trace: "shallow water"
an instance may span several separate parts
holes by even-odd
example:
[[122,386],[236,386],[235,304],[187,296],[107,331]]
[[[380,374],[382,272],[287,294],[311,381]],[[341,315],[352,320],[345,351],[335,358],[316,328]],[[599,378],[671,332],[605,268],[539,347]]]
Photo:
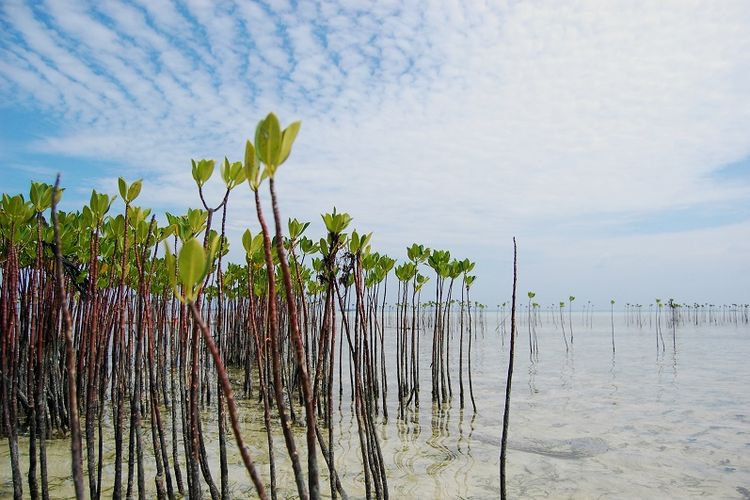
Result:
[[[653,327],[627,327],[622,316],[615,317],[617,352],[612,356],[609,313],[596,315],[590,328],[574,315],[575,346],[566,354],[559,328],[547,321],[537,331],[540,349],[539,361],[529,361],[527,327],[520,324],[511,405],[508,463],[508,490],[513,498],[679,498],[703,496],[714,498],[746,498],[750,497],[750,378],[750,328],[746,325],[679,326],[674,347],[670,330],[664,328],[666,351],[657,353]],[[438,410],[430,404],[429,332],[422,338],[422,392],[420,412],[410,411],[405,423],[396,419],[395,380],[390,381],[389,406],[390,420],[379,427],[391,498],[498,498],[499,446],[509,337],[501,335],[494,312],[487,314],[487,330],[476,337],[473,380],[478,412],[474,414],[467,394],[467,409],[458,409],[457,356],[452,356],[454,403]],[[337,437],[336,463],[350,497],[363,497],[364,489],[356,428],[345,391],[344,402],[334,417]],[[267,480],[267,461],[261,404],[242,400],[243,432],[254,459]],[[68,440],[48,441],[51,497],[72,497]],[[274,429],[279,488],[283,496],[294,497],[296,493],[279,428]],[[229,435],[232,490],[237,497],[251,496],[253,489]],[[204,431],[214,479],[219,480],[217,438],[212,412],[205,413]],[[0,498],[12,495],[7,445],[0,448]],[[105,442],[104,484],[112,485],[114,442]],[[146,453],[147,478],[153,478],[153,459]],[[297,446],[304,448],[304,430],[299,428]],[[150,448],[150,432],[147,427],[143,437]],[[112,434],[107,420],[104,436]],[[21,450],[27,448],[27,440],[21,439]],[[148,479],[147,488],[154,490],[153,480]]]

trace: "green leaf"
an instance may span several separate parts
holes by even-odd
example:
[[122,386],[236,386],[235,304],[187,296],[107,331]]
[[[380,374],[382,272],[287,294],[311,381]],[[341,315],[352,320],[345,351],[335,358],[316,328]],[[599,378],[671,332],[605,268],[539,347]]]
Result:
[[295,140],[301,126],[301,121],[296,121],[291,124],[283,131],[278,161],[278,165],[282,164],[286,161],[290,154],[292,146]]
[[355,229],[352,233],[349,244],[349,252],[353,254],[357,254],[361,247],[361,242],[357,231]]
[[195,181],[199,187],[202,187],[210,178],[213,172],[215,164],[214,160],[201,159],[196,164],[195,160],[191,160],[192,168],[192,175]]
[[139,179],[133,182],[129,188],[127,192],[127,198],[123,197],[127,203],[133,202],[139,195],[141,191],[142,185],[142,180]]
[[248,228],[243,234],[242,239],[242,243],[245,250],[248,255],[251,255],[252,243],[252,237],[251,233]]
[[322,255],[324,256],[328,256],[329,254],[329,246],[327,241],[323,238],[321,238],[319,244],[320,250]]
[[97,215],[99,211],[98,208],[98,201],[99,199],[95,190],[92,190],[92,192],[89,205],[93,214]]
[[123,200],[127,201],[127,186],[126,182],[123,177],[119,177],[118,180],[118,186],[120,194]]
[[259,174],[259,164],[255,148],[249,140],[246,142],[244,162],[244,174],[252,190],[257,191],[260,185],[261,181]]
[[268,175],[272,176],[275,172],[275,167],[278,166],[279,153],[281,146],[281,131],[279,121],[275,114],[269,113],[265,119],[261,120],[256,128],[255,142],[258,158],[271,169]]
[[207,258],[203,247],[196,238],[192,238],[184,243],[179,253],[178,259],[179,273],[180,280],[186,291],[186,298],[190,301],[194,300],[196,293],[196,286],[200,284],[205,275],[207,267]]
[[244,182],[246,178],[242,162],[235,162],[231,164],[230,172],[232,184],[232,188],[236,187]]
[[231,182],[229,168],[230,170],[230,164],[228,158],[225,156],[224,160],[220,168],[220,172],[222,179],[228,188]]

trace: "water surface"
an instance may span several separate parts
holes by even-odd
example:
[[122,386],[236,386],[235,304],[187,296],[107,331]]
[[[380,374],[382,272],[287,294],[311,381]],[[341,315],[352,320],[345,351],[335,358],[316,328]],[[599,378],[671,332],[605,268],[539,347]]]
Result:
[[[674,343],[670,329],[664,327],[665,352],[657,351],[653,326],[627,326],[622,316],[615,317],[616,353],[612,353],[609,313],[595,314],[590,327],[574,315],[574,344],[566,353],[559,327],[543,316],[544,324],[537,328],[540,350],[538,360],[529,360],[527,324],[520,323],[512,395],[508,463],[508,490],[513,498],[680,498],[704,496],[715,498],[746,498],[750,497],[750,329],[747,325],[683,325],[677,328]],[[452,355],[453,403],[438,409],[430,404],[429,331],[422,334],[422,392],[419,412],[410,410],[405,421],[396,420],[395,375],[390,382],[389,405],[390,419],[379,426],[391,498],[498,498],[499,444],[507,363],[508,338],[493,312],[487,314],[485,331],[476,335],[473,381],[478,411],[474,414],[467,394],[465,410],[459,410],[458,399],[457,349]],[[337,467],[351,498],[365,496],[356,427],[346,393],[335,418]],[[263,476],[268,479],[262,406],[255,401],[241,401],[243,432]],[[73,497],[67,439],[48,440],[51,498]],[[278,426],[275,430],[279,489],[283,496],[294,497],[296,492]],[[240,458],[230,446],[232,492],[240,498],[253,492]],[[213,411],[205,411],[206,444],[215,480],[219,480],[217,437]],[[12,494],[7,444],[0,449],[0,498]],[[113,484],[114,442],[105,441],[104,484]],[[146,453],[147,478],[153,478],[153,459]],[[299,427],[297,445],[304,448],[304,430]],[[109,415],[105,424],[105,438],[112,435]],[[390,344],[389,373],[393,373],[394,354]],[[150,432],[147,427],[144,437],[150,449]],[[146,487],[155,492],[152,479]],[[29,445],[21,439],[22,451]]]

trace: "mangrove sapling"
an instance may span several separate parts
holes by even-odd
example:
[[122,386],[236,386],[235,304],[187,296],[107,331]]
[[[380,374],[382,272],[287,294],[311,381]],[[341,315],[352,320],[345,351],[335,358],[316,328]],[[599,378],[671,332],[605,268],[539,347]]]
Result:
[[[378,271],[380,275],[379,280],[383,281],[383,296],[381,308],[380,324],[381,364],[381,378],[383,415],[386,422],[388,418],[388,413],[386,401],[388,385],[387,386],[385,348],[384,340],[385,336],[385,323],[384,319],[386,302],[388,277],[395,264],[395,260],[383,254],[378,261]],[[417,390],[416,406],[419,407],[418,387],[417,383],[416,392]]]
[[565,306],[565,302],[561,301],[559,303],[560,320],[560,324],[562,329],[562,335],[565,345],[566,352],[568,352],[569,348],[568,343],[565,332],[564,325],[564,321],[563,310]]
[[537,326],[541,325],[540,310],[541,307],[539,303],[532,302],[531,306],[532,312],[532,333],[534,349],[534,357],[537,362],[539,360],[539,356],[538,352],[539,350],[538,345]]
[[[242,184],[246,179],[242,163],[236,162],[230,164],[226,156],[220,172],[226,188],[224,198],[221,204],[222,213],[221,228],[219,235],[218,261],[216,266],[217,288],[217,336],[219,341],[218,346],[219,353],[224,361],[224,288],[222,266],[222,258],[228,251],[228,245],[226,241],[226,217],[230,192],[237,186]],[[227,462],[224,402],[220,381],[217,381],[217,403],[219,433],[220,465],[220,476],[222,498],[229,498],[228,464]]]
[[661,313],[663,306],[661,299],[655,299],[656,305],[655,311],[656,317],[655,323],[656,327],[656,336],[657,352],[659,351],[660,345],[660,339],[661,341],[661,350],[663,353],[665,349],[665,345],[662,333],[661,324]]
[[615,300],[611,298],[610,302],[611,308],[611,331],[612,349],[613,355],[615,352],[615,338],[614,317],[614,308]]
[[[249,299],[249,308],[247,318],[248,327],[255,342],[259,376],[260,396],[263,402],[264,418],[269,457],[270,490],[272,500],[276,500],[277,496],[276,487],[276,472],[274,455],[270,405],[272,397],[270,386],[267,379],[268,372],[267,365],[266,339],[257,324],[255,276],[263,265],[263,234],[258,234],[254,238],[248,229],[242,236],[242,241],[246,254],[247,270],[248,274],[247,285],[247,292]],[[250,365],[251,359],[250,352],[247,352],[246,380],[250,375]]]
[[465,297],[468,301],[468,288],[466,283],[468,274],[474,267],[476,265],[465,258],[459,265],[462,276],[460,312],[459,360],[459,371],[460,409],[464,410],[464,396],[463,373],[463,357],[464,335],[464,315]]
[[414,243],[409,247],[407,247],[407,257],[414,267],[414,271],[412,279],[412,287],[413,289],[412,298],[411,349],[411,371],[412,387],[415,403],[415,407],[419,408],[419,335],[417,331],[417,310],[419,301],[415,299],[428,278],[418,273],[419,265],[425,263],[429,258],[431,253],[430,249],[420,244]]
[[[420,339],[421,337],[419,333],[422,329],[418,322],[415,322],[412,329],[412,350],[411,357],[413,389],[412,394],[415,404],[415,408],[419,410],[419,392],[420,384],[419,379]],[[429,281],[429,277],[417,272],[416,279],[414,283],[415,289],[414,288],[413,302],[416,306],[416,316],[418,319],[420,311],[421,294],[425,284]]]
[[671,320],[673,343],[673,352],[676,353],[676,324],[678,320],[677,310],[680,307],[679,304],[675,303],[674,299],[670,298],[668,304],[670,308],[671,315]]
[[[474,414],[477,410],[473,390],[471,357],[472,351],[472,333],[473,335],[472,323],[471,304],[469,291],[471,287],[476,279],[476,276],[466,276],[465,281],[466,294],[468,306],[468,338],[469,336],[468,345],[468,369],[469,389]],[[473,268],[475,266],[472,265],[469,267]]]
[[517,250],[515,236],[513,239],[514,256],[513,261],[513,285],[512,290],[511,313],[510,347],[508,368],[506,382],[505,400],[504,407],[500,457],[500,472],[501,500],[507,499],[506,474],[507,439],[509,420],[510,399],[511,393],[514,362],[515,336],[516,331],[515,326],[516,294],[517,272]]
[[[224,219],[226,215],[226,206],[231,188],[244,181],[244,175],[241,164],[230,165],[226,157],[221,172],[226,184],[225,194],[217,207],[211,207],[207,204],[203,190],[204,185],[212,176],[216,161],[203,159],[196,162],[191,159],[192,169],[192,175],[197,186],[200,200],[207,214],[203,244],[204,248],[208,248],[209,242],[213,235],[212,227],[213,215],[218,209],[223,209]],[[192,428],[196,431],[196,435],[192,438],[200,451],[200,464],[204,478],[208,485],[213,500],[217,500],[219,494],[212,477],[208,463],[205,457],[205,447],[201,427],[198,402],[198,394],[202,394],[199,387],[201,374],[198,359],[200,346],[197,328],[193,326],[193,370],[191,374],[193,378],[193,394],[195,399],[191,404],[191,410],[193,422]],[[222,490],[222,496],[228,496],[228,486],[223,407],[223,403],[220,392],[217,396],[218,401],[217,408],[218,416],[220,459],[220,478]],[[210,404],[210,384],[206,383],[203,387],[207,390]],[[202,301],[200,292],[196,300],[199,308]],[[208,281],[208,274],[204,279]]]
[[532,339],[532,300],[535,296],[535,292],[529,291],[527,294],[528,298],[527,319],[528,325],[529,347],[529,355],[530,361],[533,361],[535,352],[534,345]]
[[[337,213],[334,206],[333,213],[321,215],[327,232],[327,239],[321,239],[318,247],[324,259],[318,263],[317,269],[325,287],[324,318],[322,323],[316,364],[315,385],[314,394],[318,394],[318,389],[319,382],[323,381],[326,388],[325,420],[328,431],[328,445],[326,449],[321,445],[325,455],[331,479],[336,477],[334,454],[333,399],[333,381],[336,347],[336,309],[334,304],[336,288],[336,255],[346,242],[346,235],[343,231],[347,228],[351,221],[351,217],[346,213]],[[335,500],[338,487],[334,489],[333,481],[331,481],[331,495]],[[341,358],[339,358],[339,381],[341,384]],[[346,312],[342,309],[342,321],[346,321]],[[324,372],[327,360],[327,373]],[[341,386],[338,394],[341,399]],[[343,349],[339,348],[339,355]]]
[[76,498],[80,500],[84,497],[84,491],[82,469],[81,434],[78,410],[76,377],[76,355],[73,345],[72,331],[73,323],[67,304],[67,295],[65,291],[65,281],[63,271],[63,260],[61,250],[61,244],[59,224],[56,207],[61,195],[59,184],[60,178],[58,174],[54,187],[51,206],[51,214],[54,231],[57,287],[58,298],[62,312],[63,328],[66,352],[66,365],[68,389],[68,399],[67,403],[69,415],[68,419],[71,432],[71,466]]
[[44,326],[43,320],[46,310],[42,305],[41,293],[46,282],[42,266],[43,247],[42,240],[42,231],[43,213],[51,206],[53,187],[42,183],[32,182],[29,199],[35,213],[36,231],[36,246],[30,286],[32,299],[30,328],[31,336],[29,355],[28,385],[27,394],[34,395],[34,401],[30,402],[31,418],[29,447],[30,451],[29,468],[29,485],[32,498],[38,498],[36,475],[36,440],[38,440],[42,498],[49,499],[47,475],[46,446],[46,434],[47,406],[45,398],[45,387],[47,355],[45,357]]
[[569,296],[569,315],[568,313],[570,336],[570,343],[572,346],[573,342],[573,338],[572,317],[572,303],[575,299],[573,295]]
[[312,387],[308,373],[305,351],[299,325],[296,302],[293,296],[293,289],[290,270],[284,246],[280,212],[275,187],[275,175],[277,170],[288,158],[293,144],[300,127],[300,122],[294,122],[282,131],[278,120],[272,112],[259,123],[256,132],[256,152],[259,161],[265,165],[264,173],[269,179],[269,188],[275,224],[276,246],[282,273],[294,351],[300,375],[305,408],[308,455],[308,475],[310,496],[315,499],[319,497],[319,476],[317,464],[317,450],[315,428],[317,424]]
[[120,267],[120,276],[118,286],[118,303],[117,307],[118,321],[114,332],[115,338],[112,348],[112,390],[111,397],[115,423],[114,427],[115,441],[115,474],[113,498],[120,499],[122,484],[122,440],[125,393],[125,369],[121,359],[125,354],[126,312],[126,292],[125,280],[128,267],[129,233],[129,219],[131,203],[137,198],[141,191],[142,181],[138,180],[129,186],[121,176],[118,180],[118,186],[121,197],[125,204],[125,209],[121,227],[122,237],[117,239],[118,242],[122,241]]
[[[280,331],[275,297],[276,297],[275,271],[271,249],[271,236],[264,217],[260,200],[259,188],[263,178],[260,169],[260,161],[256,154],[255,148],[250,141],[246,141],[244,164],[246,178],[254,195],[257,216],[263,236],[263,247],[266,265],[268,292],[268,307],[267,312],[271,354],[270,354],[272,370],[274,394],[287,450],[291,461],[298,493],[301,499],[307,499],[308,495],[301,466],[284,400],[281,369],[281,347],[279,341]],[[262,140],[266,150],[271,143],[277,143],[273,146],[278,148],[278,127],[266,127],[267,132],[274,133],[274,138],[271,142],[267,136]],[[256,130],[256,136],[266,136],[258,133],[261,129],[263,120]],[[272,147],[269,154],[274,154]],[[316,451],[313,446],[312,452]]]
[[[130,403],[131,415],[131,440],[129,446],[129,456],[133,457],[134,450],[137,456],[138,474],[138,489],[139,497],[145,497],[145,481],[143,443],[141,426],[142,422],[142,405],[141,401],[142,389],[142,381],[141,368],[143,364],[143,354],[147,325],[147,303],[146,262],[155,226],[155,220],[153,216],[148,231],[145,236],[141,251],[135,251],[135,261],[138,278],[135,361],[136,370],[134,385]],[[132,484],[132,458],[129,461],[129,469],[128,492]],[[163,486],[159,482],[161,478],[157,477],[157,490],[163,498]],[[135,446],[133,446],[133,436],[135,436]]]
[[450,351],[451,325],[450,314],[453,302],[452,297],[452,290],[455,279],[462,275],[462,261],[453,260],[446,267],[446,273],[450,280],[448,290],[448,297],[446,303],[446,322],[448,326],[448,333],[446,336],[445,348],[446,356],[446,371],[448,386],[448,395],[449,399],[452,399],[452,384],[450,374]]
[[366,362],[369,367],[371,377],[367,381],[366,389],[370,395],[370,403],[375,415],[379,413],[379,387],[378,364],[378,343],[376,339],[377,302],[375,298],[376,289],[375,276],[375,268],[378,256],[373,252],[364,256],[361,263],[362,271],[365,316],[366,320],[366,330],[364,333],[367,337],[370,348],[368,353]]
[[94,448],[95,444],[94,431],[94,414],[98,412],[98,389],[96,385],[100,344],[99,321],[100,294],[98,289],[99,267],[100,234],[105,215],[109,210],[114,199],[105,194],[100,194],[93,190],[90,203],[91,223],[89,270],[89,283],[87,297],[90,301],[85,322],[86,328],[81,332],[87,335],[86,362],[87,366],[86,385],[86,409],[85,414],[88,472],[90,497],[98,500],[100,493],[100,485],[94,472],[98,470],[98,462]]
[[[137,346],[136,363],[138,367],[142,366],[143,353],[144,343],[147,350],[146,354],[148,361],[147,378],[151,411],[152,444],[157,473],[155,479],[158,498],[165,498],[168,494],[170,499],[174,498],[168,462],[163,462],[164,458],[162,445],[163,441],[159,437],[161,433],[161,416],[158,397],[158,387],[154,368],[154,329],[151,313],[152,309],[147,291],[151,288],[150,280],[153,273],[155,262],[155,253],[152,259],[150,272],[146,273],[147,257],[156,228],[155,217],[152,216],[149,228],[140,258],[135,259],[139,275],[139,290],[140,304],[138,313],[139,317],[139,342]],[[142,469],[142,448],[139,448],[139,494],[141,485]],[[137,376],[135,394],[141,394],[140,382],[141,378]],[[140,410],[138,411],[139,420],[136,424],[136,432],[140,433]],[[165,477],[168,486],[166,491],[164,481]],[[154,244],[154,252],[158,249]],[[139,443],[142,438],[138,437]]]

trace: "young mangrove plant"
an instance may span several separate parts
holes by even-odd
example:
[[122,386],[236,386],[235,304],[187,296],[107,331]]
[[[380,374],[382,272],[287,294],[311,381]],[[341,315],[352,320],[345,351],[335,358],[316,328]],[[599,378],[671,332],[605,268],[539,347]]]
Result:
[[565,323],[563,314],[563,310],[565,306],[565,302],[560,300],[559,305],[560,324],[562,331],[562,336],[564,341],[566,352],[570,351],[569,350],[569,347],[567,339],[565,332],[565,328],[564,323]]
[[615,300],[611,298],[610,302],[611,310],[611,333],[612,347],[613,355],[615,352],[615,337],[614,316],[614,308]]
[[575,297],[571,295],[568,300],[569,307],[568,316],[569,321],[570,341],[571,346],[573,343],[573,338],[572,315],[573,311],[572,310],[572,303],[575,299]]
[[536,295],[534,291],[529,291],[527,294],[528,299],[527,314],[528,331],[529,343],[529,357],[530,361],[533,361],[537,352],[536,344],[532,338],[533,313],[533,307],[532,300]]
[[500,462],[500,491],[502,500],[508,498],[507,494],[506,475],[507,441],[509,422],[509,418],[510,402],[514,361],[516,331],[515,324],[516,296],[517,272],[517,251],[516,240],[514,236],[513,241],[513,280],[511,306],[511,318],[510,341],[509,358],[506,382],[501,441]]

